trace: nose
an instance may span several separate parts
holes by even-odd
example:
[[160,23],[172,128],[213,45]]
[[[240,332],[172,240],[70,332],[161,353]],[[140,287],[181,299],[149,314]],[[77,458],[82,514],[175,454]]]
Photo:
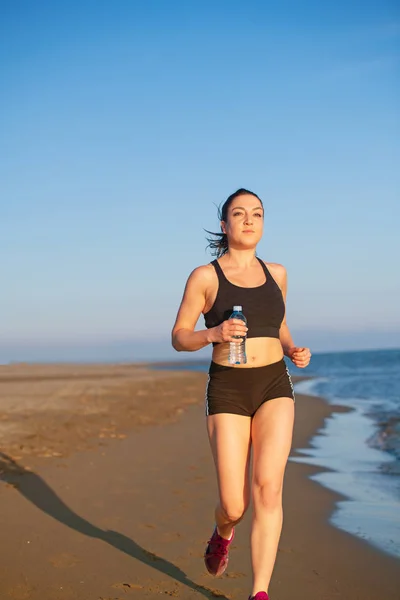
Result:
[[246,225],[251,225],[252,223],[252,219],[251,215],[246,215],[245,222]]

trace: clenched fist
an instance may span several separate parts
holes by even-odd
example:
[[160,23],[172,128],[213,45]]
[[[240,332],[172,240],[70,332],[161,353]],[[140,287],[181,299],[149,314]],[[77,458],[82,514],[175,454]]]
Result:
[[293,347],[288,351],[288,356],[295,366],[299,368],[304,368],[308,366],[311,357],[311,353],[309,348],[301,347]]

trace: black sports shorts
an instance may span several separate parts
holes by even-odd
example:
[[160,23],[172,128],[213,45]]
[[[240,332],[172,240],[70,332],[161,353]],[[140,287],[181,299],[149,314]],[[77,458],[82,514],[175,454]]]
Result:
[[294,390],[290,375],[283,357],[280,361],[262,367],[239,368],[232,366],[222,366],[212,361],[209,368],[209,375],[205,395],[206,415],[212,415],[220,413],[229,413],[252,417],[260,406],[266,401],[280,397],[290,397],[295,401]]

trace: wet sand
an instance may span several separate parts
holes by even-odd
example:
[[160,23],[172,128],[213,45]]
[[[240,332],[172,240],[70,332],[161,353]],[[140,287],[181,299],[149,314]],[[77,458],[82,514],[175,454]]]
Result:
[[[228,571],[222,578],[214,579],[205,570],[202,559],[205,543],[212,530],[216,487],[214,471],[205,431],[203,403],[206,373],[182,371],[150,371],[143,365],[39,366],[15,365],[0,367],[0,434],[2,439],[0,459],[0,599],[27,600],[115,600],[169,596],[183,599],[218,598],[246,600],[251,586],[250,576],[249,537],[250,514],[238,528]],[[318,470],[308,465],[288,462],[284,491],[284,526],[270,590],[271,600],[399,600],[400,562],[327,523],[338,496],[307,478]],[[293,450],[304,447],[332,412],[344,409],[327,405],[322,399],[297,394]]]

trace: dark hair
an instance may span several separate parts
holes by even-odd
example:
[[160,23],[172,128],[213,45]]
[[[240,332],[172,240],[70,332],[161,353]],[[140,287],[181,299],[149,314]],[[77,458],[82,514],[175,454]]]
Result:
[[[206,238],[209,243],[205,248],[210,248],[211,254],[218,258],[224,255],[228,250],[228,241],[227,234],[223,233],[216,233],[206,230],[205,231],[215,237],[213,238]],[[227,222],[228,209],[235,198],[244,195],[251,195],[255,197],[260,201],[262,206],[264,205],[258,195],[244,188],[240,188],[228,197],[224,204],[218,208],[218,217],[220,221]]]

